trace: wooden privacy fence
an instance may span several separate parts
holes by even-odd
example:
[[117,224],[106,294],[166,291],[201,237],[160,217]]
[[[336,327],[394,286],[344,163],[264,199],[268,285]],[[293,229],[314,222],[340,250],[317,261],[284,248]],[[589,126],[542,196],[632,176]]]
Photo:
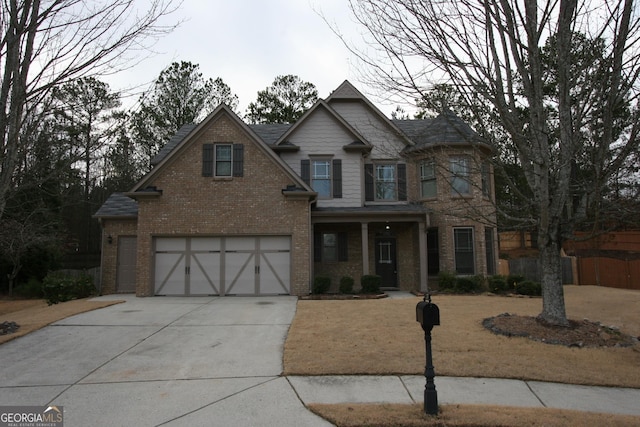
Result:
[[593,285],[618,288],[632,289],[636,289],[640,290],[640,259],[626,259],[603,257],[588,257],[580,256],[578,259],[578,267],[579,283],[582,285]]
[[[520,275],[531,281],[540,282],[539,262],[538,258],[518,258],[516,259],[510,259],[508,264],[509,266],[509,273],[513,275]],[[564,257],[561,259],[562,279],[563,284],[575,284],[573,274],[572,257]]]

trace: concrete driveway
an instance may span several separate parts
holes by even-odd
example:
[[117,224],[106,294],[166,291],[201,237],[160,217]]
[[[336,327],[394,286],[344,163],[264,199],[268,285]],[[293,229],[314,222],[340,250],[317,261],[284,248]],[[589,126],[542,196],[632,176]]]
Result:
[[332,425],[307,410],[287,379],[281,376],[283,345],[296,309],[296,297],[261,297],[191,298],[169,297],[139,298],[114,294],[99,299],[125,299],[126,303],[74,316],[0,346],[0,405],[60,405],[64,407],[65,426],[160,426],[323,426]]

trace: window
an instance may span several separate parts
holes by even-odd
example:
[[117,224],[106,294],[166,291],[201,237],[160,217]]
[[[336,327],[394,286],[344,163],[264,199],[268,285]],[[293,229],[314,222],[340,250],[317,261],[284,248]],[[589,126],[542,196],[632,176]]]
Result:
[[328,160],[313,160],[312,163],[311,186],[313,190],[317,192],[320,197],[329,198],[331,197],[331,162]]
[[489,227],[485,228],[485,247],[486,253],[487,275],[496,275],[496,265],[494,245],[494,229]]
[[451,185],[453,195],[468,195],[471,191],[471,187],[469,179],[470,165],[469,157],[455,157],[450,159]]
[[331,262],[348,261],[348,234],[345,232],[322,232],[314,234],[314,262]]
[[427,231],[427,259],[428,275],[433,276],[438,275],[440,271],[439,242],[438,228],[429,228]]
[[435,166],[435,162],[433,159],[420,163],[421,194],[423,198],[435,198],[437,195],[436,183]]
[[243,177],[243,167],[244,155],[243,144],[215,144],[207,143],[202,145],[202,176],[207,177]]
[[490,173],[490,164],[486,161],[482,163],[481,170],[482,192],[483,196],[487,197],[491,196]]
[[473,228],[454,228],[454,242],[455,264],[455,269],[457,274],[474,274],[475,270],[474,263],[474,253]]
[[392,251],[392,243],[387,241],[379,242],[378,245],[379,254],[378,255],[378,263],[385,264],[393,264]]
[[376,200],[397,200],[396,185],[396,169],[394,164],[387,164],[385,165],[376,165],[375,184],[375,196]]
[[232,176],[232,144],[215,144],[215,177],[228,177]]

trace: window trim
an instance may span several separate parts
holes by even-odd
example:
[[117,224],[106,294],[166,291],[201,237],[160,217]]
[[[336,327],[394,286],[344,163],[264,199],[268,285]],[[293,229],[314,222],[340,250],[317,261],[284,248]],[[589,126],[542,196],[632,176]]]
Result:
[[[334,191],[333,186],[334,173],[333,168],[333,161],[332,157],[327,157],[324,156],[320,157],[310,157],[310,169],[309,178],[310,182],[309,184],[312,189],[318,193],[318,199],[332,199]],[[315,178],[315,162],[326,162],[326,165],[328,174],[328,178],[319,179]],[[327,183],[329,194],[327,195],[321,195],[319,191],[314,188],[314,181],[326,181]]]
[[[452,196],[457,197],[468,197],[472,195],[471,168],[471,160],[469,156],[463,155],[456,156],[451,156],[449,159],[450,183]],[[455,184],[459,181],[466,184],[466,191],[458,191]],[[462,164],[466,165],[464,170],[459,170],[453,169]]]
[[[421,198],[426,199],[433,199],[437,198],[438,191],[437,190],[436,164],[436,162],[434,158],[423,160],[420,164],[420,192]],[[433,195],[425,195],[424,186],[427,183],[433,183]],[[427,176],[424,172],[424,168],[430,166],[432,170],[432,176]]]
[[[454,269],[457,275],[472,275],[476,274],[476,259],[475,236],[474,227],[453,227],[453,242],[454,264]],[[468,251],[467,248],[459,248],[457,234],[458,231],[464,231],[469,233],[470,239],[470,247]],[[459,260],[461,263],[460,257],[464,254],[471,254],[471,266],[459,266]],[[470,268],[471,271],[460,271],[459,267]]]
[[[393,162],[373,162],[373,175],[374,201],[379,202],[393,202],[399,200],[398,187],[398,170],[397,163]],[[389,166],[393,167],[393,198],[379,198],[378,184],[381,182],[387,183],[392,181],[379,181],[378,176],[378,167],[387,167]]]

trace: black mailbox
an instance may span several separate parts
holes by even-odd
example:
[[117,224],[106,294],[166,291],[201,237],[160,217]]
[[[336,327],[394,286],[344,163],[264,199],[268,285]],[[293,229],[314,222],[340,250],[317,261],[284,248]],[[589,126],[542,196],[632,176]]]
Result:
[[435,326],[440,324],[439,308],[434,304],[429,301],[422,301],[417,304],[416,309],[416,320],[421,324],[423,328]]

